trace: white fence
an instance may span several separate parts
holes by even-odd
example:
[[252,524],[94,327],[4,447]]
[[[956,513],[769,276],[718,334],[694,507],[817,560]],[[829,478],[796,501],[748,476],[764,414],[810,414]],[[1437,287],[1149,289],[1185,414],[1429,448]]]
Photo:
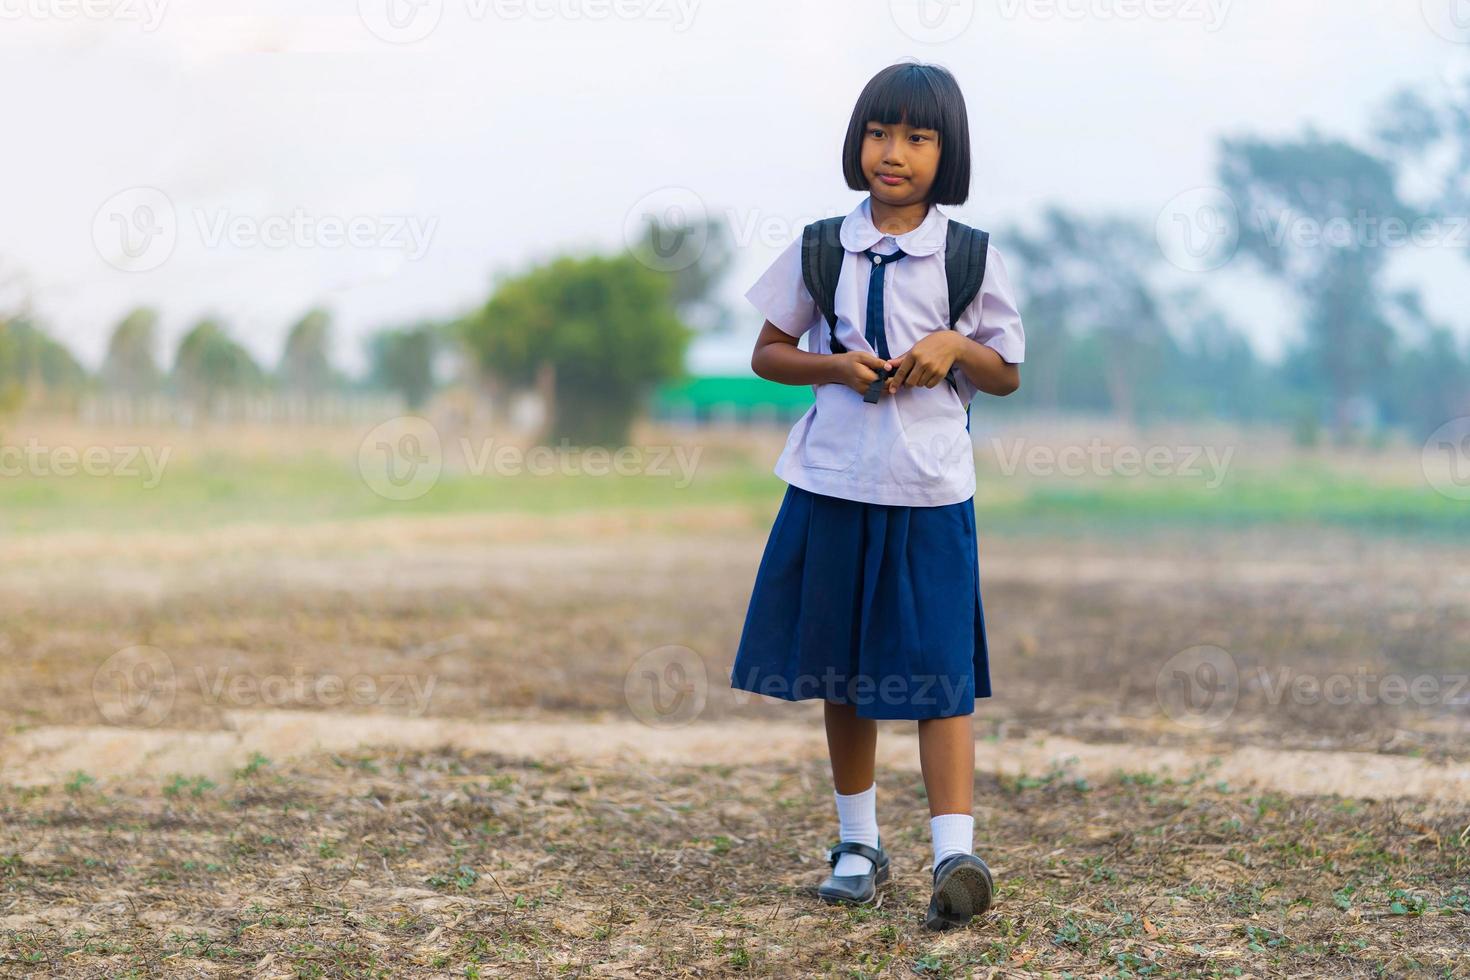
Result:
[[109,395],[85,397],[78,405],[77,418],[84,423],[111,425],[175,425],[187,427],[203,422],[303,425],[371,424],[409,412],[401,396],[378,393],[357,393],[308,396],[273,393],[258,395],[219,393],[202,402],[163,396],[133,397]]

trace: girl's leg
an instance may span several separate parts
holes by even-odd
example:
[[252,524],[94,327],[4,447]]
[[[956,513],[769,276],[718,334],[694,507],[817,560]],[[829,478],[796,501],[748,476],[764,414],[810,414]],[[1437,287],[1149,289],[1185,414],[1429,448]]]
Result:
[[972,812],[974,768],[974,745],[972,715],[967,715],[919,720],[918,725],[922,771],[929,803],[934,866],[950,855],[957,853],[973,854],[974,821]]
[[965,715],[919,720],[918,725],[922,773],[927,793],[931,817],[946,814],[971,814],[973,801],[974,757],[973,715]]
[[[857,717],[855,706],[825,701],[824,706],[825,723],[834,784],[834,797],[839,820],[839,838],[844,841],[853,840],[875,847],[879,844],[876,817],[875,761],[877,729],[876,720]],[[842,854],[832,872],[836,876],[867,874],[873,870],[872,861],[860,855]]]
[[874,784],[877,727],[876,720],[858,717],[854,705],[825,701],[824,706],[825,725],[835,789],[840,794],[851,794],[861,792]]

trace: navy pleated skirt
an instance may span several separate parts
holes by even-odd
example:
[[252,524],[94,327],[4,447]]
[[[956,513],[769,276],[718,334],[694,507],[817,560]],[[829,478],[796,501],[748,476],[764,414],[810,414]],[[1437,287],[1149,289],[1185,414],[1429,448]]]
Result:
[[817,698],[855,706],[857,716],[878,719],[921,719],[972,714],[975,698],[991,696],[983,612],[980,595],[974,501],[929,507],[873,504],[818,494],[788,484],[760,563],[730,679],[732,688],[794,701]]

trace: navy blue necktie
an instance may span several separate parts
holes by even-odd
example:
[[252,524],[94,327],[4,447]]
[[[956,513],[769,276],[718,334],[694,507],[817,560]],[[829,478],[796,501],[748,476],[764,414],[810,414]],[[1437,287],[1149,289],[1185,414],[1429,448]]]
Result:
[[[869,280],[865,324],[865,338],[880,358],[886,361],[890,356],[886,336],[884,305],[884,292],[885,272],[888,266],[904,258],[907,254],[901,250],[885,255],[868,249],[863,253],[873,264]],[[879,370],[879,377],[872,382],[864,396],[865,402],[876,403],[879,399],[884,385],[893,372],[885,368]]]

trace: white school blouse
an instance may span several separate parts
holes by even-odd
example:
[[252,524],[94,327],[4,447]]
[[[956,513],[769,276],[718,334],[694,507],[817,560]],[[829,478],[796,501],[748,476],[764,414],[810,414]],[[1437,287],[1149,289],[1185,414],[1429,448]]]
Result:
[[[975,493],[974,452],[966,424],[968,403],[978,392],[957,365],[954,374],[960,395],[943,379],[932,388],[906,386],[869,404],[857,391],[837,382],[813,385],[815,404],[794,424],[773,471],[787,483],[817,493],[883,505],[936,506],[965,501]],[[921,225],[897,237],[884,234],[873,225],[867,197],[841,223],[840,241],[846,251],[835,295],[838,340],[848,349],[876,352],[864,337],[870,264],[863,250],[887,254],[899,248],[908,255],[885,269],[884,300],[889,357],[899,358],[927,333],[948,328],[948,293],[944,261],[948,217],[932,204]],[[805,286],[801,271],[801,242],[799,234],[744,295],[766,319],[793,337],[807,336],[806,350],[831,354],[828,325]],[[1019,363],[1024,359],[1024,330],[1003,259],[992,244],[981,290],[960,317],[959,332],[995,350],[1006,362]]]

